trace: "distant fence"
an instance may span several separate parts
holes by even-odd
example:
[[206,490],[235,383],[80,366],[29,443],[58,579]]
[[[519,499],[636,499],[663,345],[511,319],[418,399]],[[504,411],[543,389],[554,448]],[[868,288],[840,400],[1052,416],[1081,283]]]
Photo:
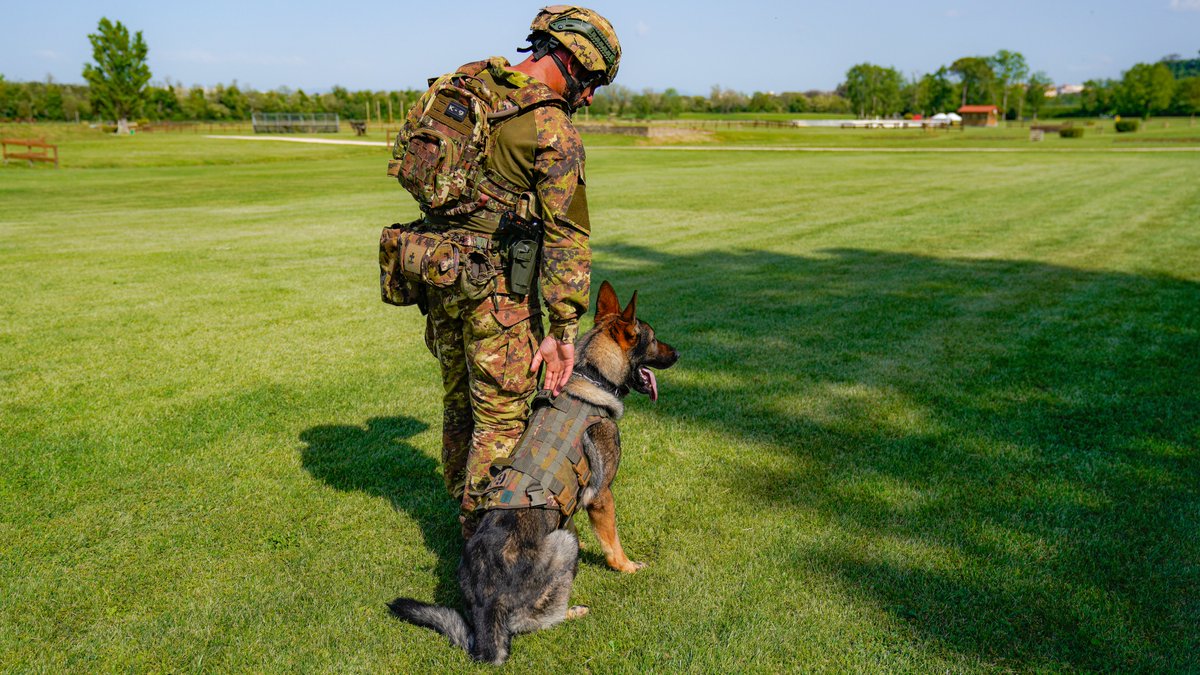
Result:
[[[670,127],[704,130],[713,130],[743,128],[784,128],[788,129],[806,127],[849,128],[941,128],[950,126],[949,121],[926,119],[920,120],[886,119],[861,120],[853,119],[827,119],[821,120],[809,119],[768,120],[758,119],[724,119],[720,120],[684,120],[656,121],[649,123],[650,132],[640,134],[636,131],[621,131],[619,127],[605,133],[618,133],[655,136],[654,129]],[[626,129],[645,129],[648,127],[625,126]],[[581,128],[587,123],[576,123]]]
[[647,138],[676,138],[696,135],[699,127],[684,126],[660,123],[638,125],[622,124],[602,124],[587,122],[581,122],[574,125],[582,133],[623,135]]
[[735,119],[720,120],[714,119],[705,120],[701,119],[694,120],[682,120],[656,121],[655,124],[665,125],[703,130],[707,129],[716,130],[723,128],[727,129],[736,127],[741,128],[747,127],[756,128],[788,128],[792,126],[792,122],[788,120]]
[[946,119],[917,119],[913,120],[901,119],[877,119],[835,120],[795,120],[790,123],[797,127],[821,127],[883,129],[934,128],[943,128],[951,126],[951,121]]
[[252,124],[255,133],[337,133],[339,129],[339,117],[337,113],[252,113]]

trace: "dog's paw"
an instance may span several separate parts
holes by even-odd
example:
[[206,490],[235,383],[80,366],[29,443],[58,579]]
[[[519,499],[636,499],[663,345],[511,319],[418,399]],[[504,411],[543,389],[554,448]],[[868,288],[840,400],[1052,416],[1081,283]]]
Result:
[[630,561],[626,560],[624,563],[614,564],[613,568],[625,574],[632,574],[642,570],[647,566],[647,563]]
[[580,618],[587,615],[591,609],[585,605],[576,605],[569,608],[566,613],[566,620]]

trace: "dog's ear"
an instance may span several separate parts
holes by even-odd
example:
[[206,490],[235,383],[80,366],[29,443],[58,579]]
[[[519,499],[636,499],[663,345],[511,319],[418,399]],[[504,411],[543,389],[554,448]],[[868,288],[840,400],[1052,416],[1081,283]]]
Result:
[[609,282],[606,280],[601,283],[597,301],[595,321],[599,322],[603,318],[612,315],[621,314],[621,309],[615,291]]
[[623,311],[621,317],[624,322],[631,324],[636,323],[636,309],[637,291],[635,290],[629,302]]

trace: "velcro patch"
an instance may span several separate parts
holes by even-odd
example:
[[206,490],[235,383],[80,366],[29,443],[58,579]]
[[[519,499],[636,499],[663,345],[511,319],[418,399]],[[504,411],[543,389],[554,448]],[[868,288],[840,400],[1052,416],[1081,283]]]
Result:
[[451,100],[447,105],[445,113],[450,117],[459,122],[463,122],[468,113],[468,109],[459,103]]

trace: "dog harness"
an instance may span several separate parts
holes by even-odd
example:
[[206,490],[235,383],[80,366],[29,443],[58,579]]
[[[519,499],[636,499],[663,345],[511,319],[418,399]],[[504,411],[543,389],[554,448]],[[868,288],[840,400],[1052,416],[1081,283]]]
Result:
[[541,391],[532,403],[533,414],[512,456],[493,461],[490,470],[493,479],[481,499],[480,508],[487,509],[545,508],[561,511],[559,528],[566,527],[579,505],[580,492],[588,483],[591,477],[589,462],[583,449],[584,435],[589,428],[609,416],[608,410],[565,394],[552,399],[547,391]]

